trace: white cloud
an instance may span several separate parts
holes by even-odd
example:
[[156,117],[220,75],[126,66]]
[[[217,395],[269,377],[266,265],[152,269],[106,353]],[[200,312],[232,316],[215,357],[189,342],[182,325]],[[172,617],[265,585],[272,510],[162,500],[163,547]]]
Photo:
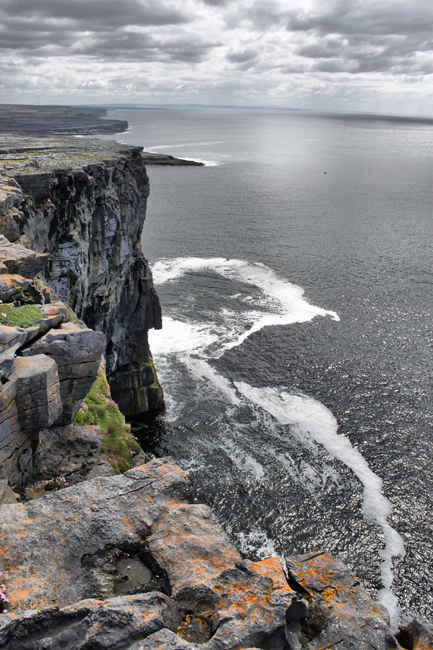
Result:
[[123,4],[115,0],[0,0],[0,54],[1,102],[74,103],[89,102],[180,103],[185,102],[290,106],[323,109],[372,110],[433,115],[431,84],[433,65],[433,13],[425,0],[302,0],[124,0]]

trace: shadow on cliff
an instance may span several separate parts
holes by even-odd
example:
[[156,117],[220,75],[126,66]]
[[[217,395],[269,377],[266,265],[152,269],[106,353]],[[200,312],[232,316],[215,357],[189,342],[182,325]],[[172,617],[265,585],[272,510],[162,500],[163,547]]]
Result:
[[145,452],[156,457],[160,457],[166,455],[166,449],[163,442],[168,432],[167,426],[162,417],[157,416],[145,422],[129,421],[128,423],[131,427],[131,432],[137,439],[140,445]]

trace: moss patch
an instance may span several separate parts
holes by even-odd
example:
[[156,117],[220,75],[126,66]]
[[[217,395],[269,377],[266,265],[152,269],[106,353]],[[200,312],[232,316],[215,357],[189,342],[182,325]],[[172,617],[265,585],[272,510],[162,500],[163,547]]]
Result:
[[329,620],[331,615],[329,609],[319,600],[313,600],[309,604],[307,617],[302,622],[302,633],[300,639],[301,646],[305,647],[315,638],[319,636],[325,630],[329,623]]
[[41,313],[38,307],[33,305],[27,305],[19,307],[15,307],[10,304],[0,304],[0,324],[5,325],[10,327],[17,326],[24,328],[30,327],[38,320],[45,318]]
[[80,410],[73,421],[75,425],[96,425],[100,426],[103,437],[101,453],[105,454],[116,473],[122,473],[131,468],[131,457],[143,451],[130,432],[130,426],[125,423],[124,417],[120,412],[117,405],[111,398],[109,386],[102,368],[100,368],[96,380],[88,394]]

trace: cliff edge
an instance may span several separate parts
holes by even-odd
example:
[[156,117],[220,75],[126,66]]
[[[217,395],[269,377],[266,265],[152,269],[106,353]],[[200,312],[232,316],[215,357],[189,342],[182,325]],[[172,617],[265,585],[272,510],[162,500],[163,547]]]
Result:
[[141,148],[124,146],[114,142],[68,138],[55,139],[17,138],[0,141],[2,156],[0,167],[0,232],[10,240],[49,257],[43,274],[60,300],[69,305],[88,327],[103,332],[107,341],[105,353],[107,375],[114,399],[127,418],[139,420],[164,409],[163,393],[154,369],[147,334],[150,328],[161,328],[161,310],[149,267],[141,249],[141,238],[146,212],[149,183]]

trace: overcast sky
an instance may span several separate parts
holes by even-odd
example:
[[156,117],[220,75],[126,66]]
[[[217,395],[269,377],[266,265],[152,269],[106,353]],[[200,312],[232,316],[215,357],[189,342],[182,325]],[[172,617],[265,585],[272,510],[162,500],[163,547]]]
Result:
[[307,109],[346,110],[433,116],[433,0],[27,0],[0,0],[0,101],[4,103],[186,103],[282,106]]

